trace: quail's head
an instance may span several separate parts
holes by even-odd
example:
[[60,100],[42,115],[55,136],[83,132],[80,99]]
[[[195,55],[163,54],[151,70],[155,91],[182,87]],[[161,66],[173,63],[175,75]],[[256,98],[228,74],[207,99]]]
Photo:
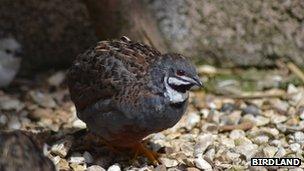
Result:
[[[202,83],[196,71],[195,66],[191,63],[189,59],[181,55],[172,53],[170,54],[165,54],[161,59],[156,67],[156,70],[161,70],[164,76],[163,75],[163,80],[158,80],[162,82],[163,82],[164,85],[166,90],[165,92],[165,96],[169,97],[171,102],[174,103],[179,103],[185,101],[188,97],[187,91],[191,89],[194,86],[202,87]],[[156,77],[161,76],[158,72]]]

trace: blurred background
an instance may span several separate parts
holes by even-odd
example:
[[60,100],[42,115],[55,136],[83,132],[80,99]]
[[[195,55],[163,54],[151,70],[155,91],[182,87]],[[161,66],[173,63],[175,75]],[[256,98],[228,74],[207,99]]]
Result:
[[[304,135],[296,131],[304,131],[304,73],[304,0],[207,0],[201,1],[191,0],[49,0],[0,0],[0,129],[51,130],[55,132],[61,132],[61,136],[73,129],[86,127],[76,116],[75,109],[69,98],[69,94],[64,82],[66,71],[75,57],[100,40],[117,39],[125,35],[132,40],[147,43],[162,52],[177,52],[189,57],[194,61],[206,88],[197,91],[191,95],[191,106],[184,120],[175,130],[164,134],[178,139],[176,132],[196,134],[210,131],[213,126],[220,126],[218,132],[228,132],[222,135],[231,139],[235,134],[229,136],[229,131],[236,129],[242,130],[241,135],[250,139],[240,147],[236,145],[231,147],[246,157],[236,156],[241,161],[236,165],[245,166],[242,162],[256,154],[253,150],[259,150],[254,144],[264,144],[255,140],[255,135],[247,136],[248,130],[255,126],[267,132],[262,139],[266,144],[285,136],[283,144],[298,144],[290,150],[300,156],[304,141]],[[66,164],[69,156],[52,146],[49,150],[48,156],[61,168],[69,169],[83,166]],[[224,149],[221,154],[216,148],[214,158],[207,160],[213,168],[218,154],[220,162],[233,165],[237,159],[227,160],[220,155],[227,155]],[[270,149],[271,154],[278,151],[279,147],[273,145]],[[269,130],[276,129],[280,134],[270,135]],[[94,163],[103,166],[93,153]],[[211,143],[227,140],[213,138]],[[296,141],[295,132],[301,139],[301,143]],[[245,153],[248,146],[252,147],[251,152]],[[201,165],[194,162],[195,167],[202,169]],[[203,140],[210,139],[211,135],[207,134]],[[183,151],[193,148],[189,145]],[[249,121],[254,125],[243,124]],[[152,138],[152,142],[159,142]],[[214,143],[216,147],[222,145]],[[219,166],[222,170],[226,166]],[[109,162],[104,167],[109,167]],[[233,127],[221,127],[228,125]],[[266,142],[265,136],[269,136]]]
[[45,0],[41,1],[33,0],[24,1],[20,0],[1,0],[0,13],[0,39],[12,38],[16,40],[21,47],[23,52],[22,75],[28,72],[32,74],[55,68],[66,68],[75,56],[94,44],[99,40],[118,38],[125,35],[136,41],[141,41],[152,45],[162,51],[171,51],[178,52],[193,58],[196,62],[204,62],[218,66],[227,67],[242,66],[268,67],[275,66],[276,59],[283,59],[300,65],[304,65],[304,28],[303,24],[304,12],[304,4],[302,0],[291,0],[247,1],[233,0],[229,1],[221,0],[210,1],[180,0],[173,1],[153,0],[138,1],[134,0],[85,0],[64,1],[56,0]]

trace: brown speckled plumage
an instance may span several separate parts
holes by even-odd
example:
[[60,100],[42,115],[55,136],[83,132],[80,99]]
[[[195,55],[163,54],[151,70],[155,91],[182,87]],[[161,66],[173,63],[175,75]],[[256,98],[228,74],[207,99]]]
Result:
[[[78,57],[70,71],[70,79],[69,77],[71,96],[78,109],[81,110],[89,104],[101,98],[105,99],[117,94],[126,84],[131,84],[135,82],[142,82],[142,85],[146,84],[148,80],[144,80],[150,63],[153,63],[156,59],[160,57],[160,52],[157,51],[143,44],[117,40],[112,41],[102,41],[98,43],[96,47],[90,49]],[[126,69],[121,69],[123,65]]]

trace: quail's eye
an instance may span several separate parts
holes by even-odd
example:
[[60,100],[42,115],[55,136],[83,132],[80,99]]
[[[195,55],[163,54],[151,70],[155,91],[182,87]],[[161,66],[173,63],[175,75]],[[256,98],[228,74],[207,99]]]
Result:
[[5,49],[5,52],[9,54],[11,54],[13,52],[9,49]]
[[185,74],[186,73],[182,70],[177,70],[176,73],[178,76],[184,76]]

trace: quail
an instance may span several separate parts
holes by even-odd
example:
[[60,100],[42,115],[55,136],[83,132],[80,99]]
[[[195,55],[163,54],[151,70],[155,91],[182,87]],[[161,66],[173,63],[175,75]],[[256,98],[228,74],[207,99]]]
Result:
[[142,139],[150,134],[162,131],[175,125],[180,119],[185,112],[189,96],[189,91],[192,86],[203,86],[201,82],[194,66],[189,59],[179,54],[173,53],[163,54],[148,45],[132,41],[126,37],[122,37],[120,40],[102,41],[98,42],[96,46],[92,47],[82,54],[78,56],[71,66],[67,75],[67,82],[72,100],[75,104],[77,112],[77,116],[86,123],[89,130],[100,137],[113,147],[131,148],[143,153],[155,164],[158,158],[141,144]]
[[55,171],[56,169],[54,165],[51,160],[43,155],[43,153],[38,144],[31,136],[23,132],[18,130],[19,131],[0,132],[0,170],[3,171]]

